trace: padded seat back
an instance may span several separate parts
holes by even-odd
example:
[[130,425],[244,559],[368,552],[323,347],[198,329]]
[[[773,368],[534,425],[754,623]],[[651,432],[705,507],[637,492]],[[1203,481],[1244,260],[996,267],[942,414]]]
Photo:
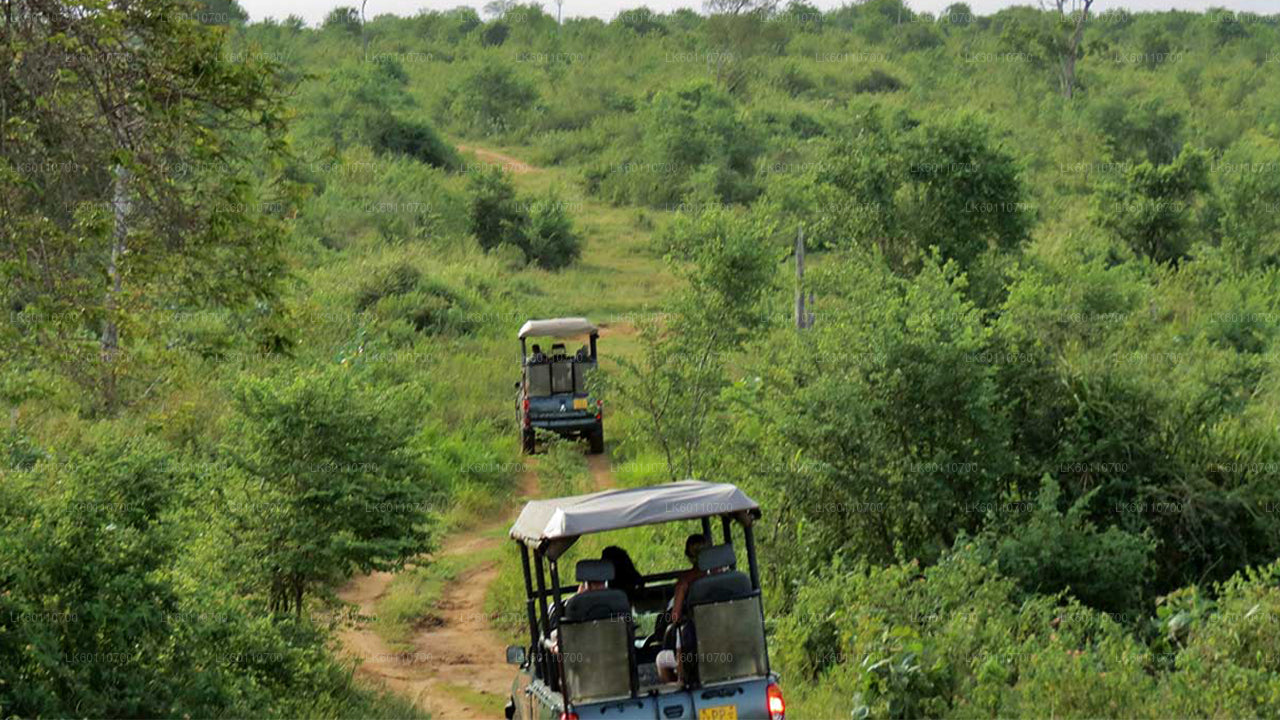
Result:
[[573,362],[567,359],[554,361],[550,366],[551,370],[551,389],[553,393],[571,393],[574,391],[573,372]]
[[631,608],[627,595],[622,590],[612,589],[602,589],[577,593],[566,601],[563,622],[577,622],[623,618],[631,618]]
[[552,389],[551,374],[551,366],[544,363],[526,366],[526,371],[528,395],[532,397],[545,397],[551,394]]
[[[737,599],[751,595],[753,590],[749,577],[743,573],[735,571],[717,572],[696,579],[690,584],[686,601],[689,606],[701,603],[716,602]],[[699,553],[697,562],[699,569],[710,572],[733,567],[736,561],[732,544],[727,543],[706,548]]]
[[589,361],[576,361],[574,364],[574,390],[576,394],[586,394],[588,390],[588,379],[590,375],[596,368],[596,364]]
[[704,576],[696,579],[690,584],[687,601],[690,606],[706,603],[728,601],[750,596],[754,593],[749,577],[745,574],[737,571],[730,571]]

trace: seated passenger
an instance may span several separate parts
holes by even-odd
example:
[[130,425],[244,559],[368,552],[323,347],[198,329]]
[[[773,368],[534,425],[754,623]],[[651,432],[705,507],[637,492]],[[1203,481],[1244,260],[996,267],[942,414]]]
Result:
[[537,343],[532,346],[532,353],[529,358],[528,363],[531,364],[538,364],[547,362],[547,358],[543,353],[540,347]]
[[590,361],[590,356],[586,346],[582,346],[575,352],[575,361],[579,363],[585,363]]
[[680,664],[676,662],[676,656],[680,651],[678,624],[683,616],[685,599],[690,584],[696,579],[707,574],[698,568],[698,556],[710,543],[706,536],[699,533],[690,535],[686,538],[685,555],[690,560],[692,567],[684,571],[678,576],[673,598],[665,617],[659,618],[655,634],[663,638],[664,648],[659,652],[655,665],[660,679],[664,682],[673,682],[679,679]]
[[709,547],[710,543],[706,536],[699,534],[692,534],[687,537],[685,545],[685,554],[692,564],[691,568],[682,572],[678,577],[670,611],[672,624],[678,624],[682,618],[684,610],[684,602],[690,584],[696,579],[708,573],[698,568],[698,557],[702,550]]
[[610,587],[624,591],[631,602],[635,604],[635,592],[643,587],[644,582],[642,574],[637,570],[632,560],[624,549],[616,546],[608,546],[601,552],[601,559],[611,562],[615,570],[615,579],[609,583]]

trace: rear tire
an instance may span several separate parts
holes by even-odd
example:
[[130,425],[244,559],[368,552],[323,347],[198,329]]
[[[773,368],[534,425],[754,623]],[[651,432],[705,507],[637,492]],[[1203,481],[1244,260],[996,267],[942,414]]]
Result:
[[522,432],[521,446],[523,454],[527,455],[531,455],[535,453],[536,445],[536,437],[533,428],[524,428]]
[[603,425],[599,425],[588,434],[590,454],[602,454],[605,449]]

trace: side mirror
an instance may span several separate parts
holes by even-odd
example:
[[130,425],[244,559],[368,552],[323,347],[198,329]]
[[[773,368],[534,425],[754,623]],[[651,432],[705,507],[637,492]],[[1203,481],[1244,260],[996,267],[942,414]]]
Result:
[[506,663],[514,665],[523,665],[526,658],[526,649],[522,646],[514,645],[506,646]]

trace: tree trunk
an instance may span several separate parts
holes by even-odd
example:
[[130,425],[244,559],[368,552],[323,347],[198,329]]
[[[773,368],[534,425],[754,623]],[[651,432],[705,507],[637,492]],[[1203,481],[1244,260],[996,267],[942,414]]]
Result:
[[108,413],[114,412],[118,401],[116,382],[119,351],[119,330],[117,320],[122,286],[120,265],[126,249],[126,241],[128,229],[127,218],[130,209],[128,197],[128,172],[122,165],[115,168],[114,193],[114,229],[107,269],[109,284],[104,300],[104,321],[101,342],[101,355],[103,363],[103,400]]
[[1075,70],[1078,53],[1083,38],[1084,28],[1093,0],[1084,0],[1083,8],[1077,16],[1074,30],[1068,47],[1068,51],[1063,61],[1062,76],[1061,80],[1063,96],[1069,100],[1073,97],[1075,81]]

